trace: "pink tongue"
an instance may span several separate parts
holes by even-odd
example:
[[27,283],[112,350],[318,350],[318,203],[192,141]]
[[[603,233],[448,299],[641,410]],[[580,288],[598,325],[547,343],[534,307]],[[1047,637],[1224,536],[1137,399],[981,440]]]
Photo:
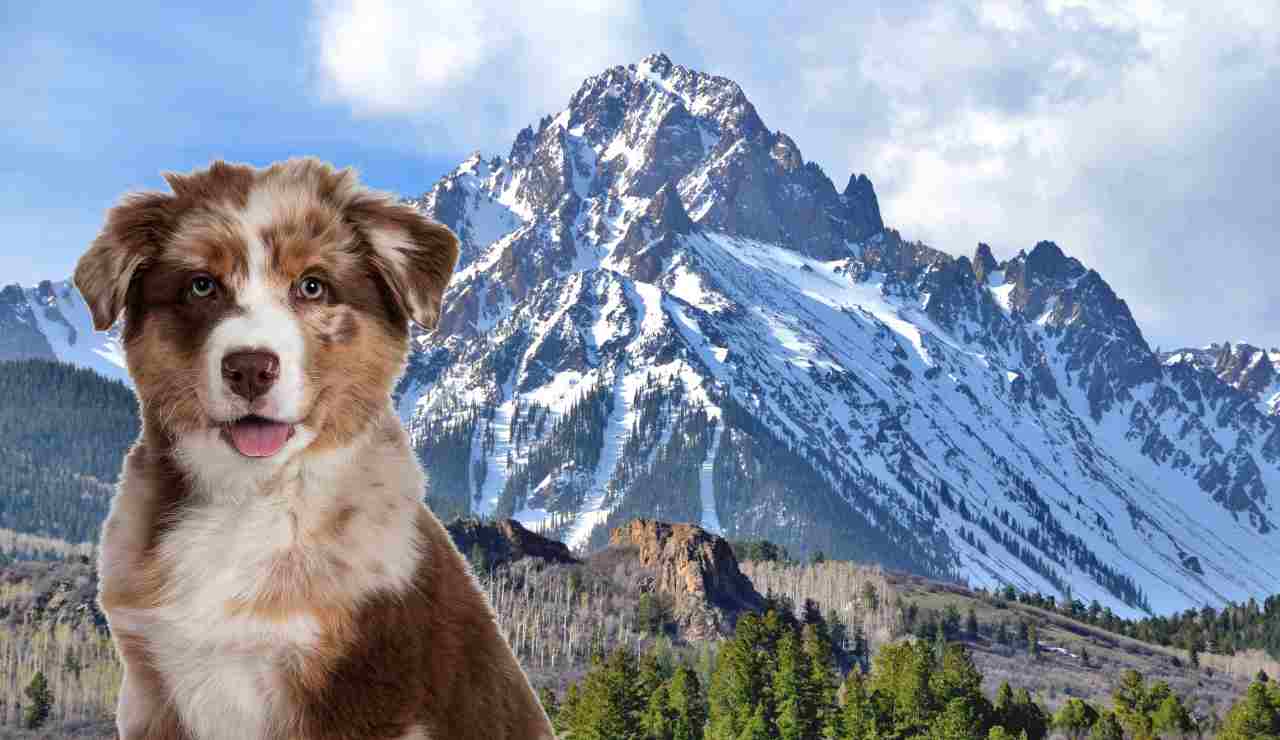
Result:
[[242,454],[252,457],[265,457],[274,454],[284,445],[290,435],[291,427],[284,423],[253,419],[235,422],[230,428],[230,438],[235,448]]

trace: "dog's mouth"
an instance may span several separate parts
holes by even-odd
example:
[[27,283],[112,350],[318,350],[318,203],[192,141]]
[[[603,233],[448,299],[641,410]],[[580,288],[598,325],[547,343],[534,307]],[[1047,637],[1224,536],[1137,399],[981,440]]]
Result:
[[247,415],[223,426],[222,435],[239,453],[248,457],[268,457],[278,452],[294,434],[295,429],[293,424],[274,420],[256,415]]

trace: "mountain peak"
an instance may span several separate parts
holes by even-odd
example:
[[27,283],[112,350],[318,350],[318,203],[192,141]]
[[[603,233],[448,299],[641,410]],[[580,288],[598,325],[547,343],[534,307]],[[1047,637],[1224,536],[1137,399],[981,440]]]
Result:
[[998,264],[994,257],[990,246],[984,243],[979,243],[972,260],[973,268],[979,284],[986,284],[988,277],[998,269]]
[[[1097,274],[1047,240],[1000,263],[985,243],[968,259],[949,256],[884,226],[870,177],[852,173],[841,191],[788,133],[768,129],[736,82],[653,56],[588,77],[561,111],[519,132],[509,159],[469,160],[421,207],[459,232],[468,259],[447,292],[440,329],[422,341],[401,386],[399,407],[432,471],[432,500],[457,510],[514,518],[588,546],[637,516],[703,523],[704,529],[917,570],[1047,591],[1066,588],[1119,609],[1139,610],[1274,590],[1279,581],[1250,552],[1271,553],[1268,489],[1280,456],[1280,426],[1214,373],[1156,361],[1125,304]],[[1207,545],[1212,528],[1248,544],[1230,553]]]
[[673,63],[666,53],[662,52],[656,52],[648,55],[641,59],[637,67],[642,73],[647,72],[651,72],[660,77],[664,77],[670,73],[673,67]]

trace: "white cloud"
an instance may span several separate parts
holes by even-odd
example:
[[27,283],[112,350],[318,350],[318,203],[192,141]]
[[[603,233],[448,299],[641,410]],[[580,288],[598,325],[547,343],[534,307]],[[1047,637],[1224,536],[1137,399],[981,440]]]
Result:
[[427,3],[386,0],[338,0],[317,5],[315,27],[323,93],[349,102],[358,115],[408,115],[453,147],[493,146],[551,109],[560,107],[584,77],[614,65],[635,61],[649,50],[649,41],[637,28],[641,13],[636,3],[556,0],[542,3],[471,2],[455,0]]
[[1006,255],[1049,238],[1100,271],[1131,306],[1154,343],[1201,342],[1229,336],[1280,345],[1280,251],[1273,248],[1280,225],[1274,190],[1280,144],[1270,133],[1280,115],[1280,5],[1229,0],[1209,4],[1155,0],[979,0],[966,6],[937,0],[840,7],[772,7],[766,12],[739,3],[568,5],[532,8],[445,4],[415,8],[378,3],[322,4],[316,11],[326,89],[364,115],[404,116],[456,149],[503,150],[516,129],[562,107],[584,77],[665,49],[675,61],[738,80],[771,128],[784,130],[842,186],[848,172],[867,172],[877,186],[887,223],[952,253],[969,253],[980,240]]

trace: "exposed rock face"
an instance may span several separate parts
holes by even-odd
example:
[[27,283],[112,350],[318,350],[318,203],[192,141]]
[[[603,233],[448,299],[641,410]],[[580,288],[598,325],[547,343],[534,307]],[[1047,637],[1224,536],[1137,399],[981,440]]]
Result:
[[95,332],[86,302],[69,280],[56,282],[45,280],[30,289],[17,285],[0,286],[0,360],[37,359],[57,360],[91,369],[106,377],[130,384],[119,341],[119,325],[108,332]]
[[1212,373],[1225,383],[1254,399],[1259,410],[1265,414],[1280,416],[1280,347],[1266,350],[1247,343],[1215,343],[1203,348],[1187,348],[1161,353],[1160,360],[1167,365],[1185,363],[1197,369]]
[[54,352],[47,339],[41,332],[22,288],[17,285],[10,285],[0,289],[0,360],[39,359],[55,359]]
[[554,563],[572,563],[576,561],[563,543],[543,537],[524,528],[518,521],[511,519],[501,520],[494,524],[486,524],[474,519],[460,519],[448,524],[447,528],[456,545],[464,555],[469,555],[477,545],[483,553],[488,566],[493,567],[531,557]]
[[25,594],[9,599],[0,610],[0,622],[21,623],[46,622],[72,625],[86,624],[105,631],[106,621],[96,604],[97,578],[95,567],[87,558],[78,557],[64,561],[21,561],[0,567],[0,585],[10,589],[10,593]]
[[762,608],[763,600],[748,578],[741,573],[734,553],[726,540],[692,524],[673,524],[647,519],[638,519],[611,531],[610,546],[636,547],[641,566],[654,571],[652,588],[655,592],[670,595],[674,602],[674,616],[684,635],[690,639],[704,639],[728,633],[740,612]]

